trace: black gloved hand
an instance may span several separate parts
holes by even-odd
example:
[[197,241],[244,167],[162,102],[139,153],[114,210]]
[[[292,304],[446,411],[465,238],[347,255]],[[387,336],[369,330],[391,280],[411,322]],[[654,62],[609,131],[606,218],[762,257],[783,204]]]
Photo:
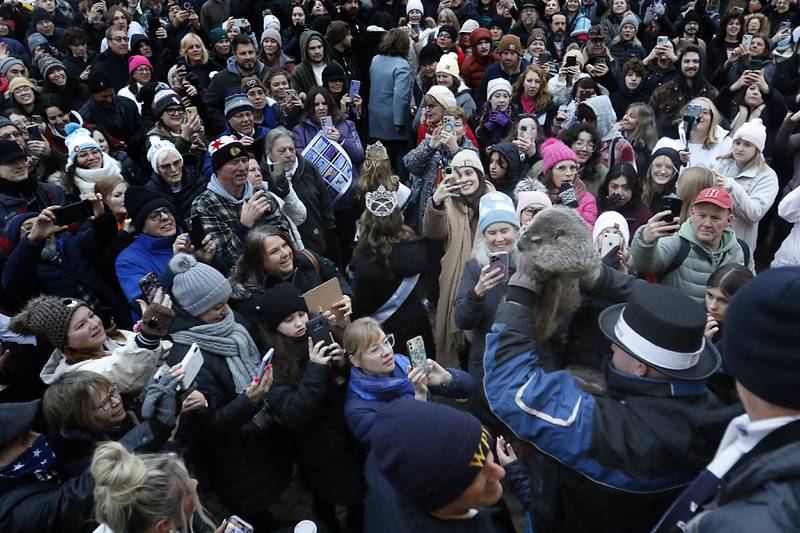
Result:
[[579,206],[575,190],[571,183],[563,182],[559,189],[558,195],[561,200],[562,205],[574,208],[580,207]]
[[604,256],[601,259],[602,263],[616,270],[618,270],[620,266],[620,259],[619,255],[620,245],[616,245]]
[[612,193],[614,194],[609,195],[607,199],[607,201],[608,205],[612,207],[616,207],[620,205],[623,199],[621,195],[617,193]]
[[270,181],[269,190],[282,199],[286,198],[290,192],[290,184],[284,173],[279,174],[270,176]]

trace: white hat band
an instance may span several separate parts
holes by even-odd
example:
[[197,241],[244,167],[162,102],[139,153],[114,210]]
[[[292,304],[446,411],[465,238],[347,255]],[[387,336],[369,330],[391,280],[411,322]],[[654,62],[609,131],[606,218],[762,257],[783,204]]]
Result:
[[614,331],[617,337],[622,343],[624,347],[643,359],[657,366],[671,370],[686,370],[696,365],[705,346],[706,339],[704,337],[699,351],[686,353],[673,351],[657,346],[631,328],[621,314],[615,326]]

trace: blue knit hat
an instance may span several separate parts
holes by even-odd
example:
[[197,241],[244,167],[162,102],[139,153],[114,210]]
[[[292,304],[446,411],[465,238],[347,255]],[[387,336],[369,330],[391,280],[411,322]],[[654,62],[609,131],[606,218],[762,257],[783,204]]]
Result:
[[250,110],[248,111],[253,111],[254,107],[252,103],[244,93],[239,92],[230,95],[225,98],[224,107],[224,114],[227,121],[234,115],[240,112]]
[[800,409],[800,387],[796,386],[800,378],[800,360],[798,356],[800,344],[800,269],[796,267],[768,269],[745,285],[734,295],[725,315],[722,351],[726,368],[746,389],[769,403],[791,409]]
[[510,224],[519,230],[520,225],[512,199],[504,193],[497,191],[493,191],[488,193],[481,197],[479,204],[479,228],[482,233],[491,225],[498,222],[502,222]]
[[425,513],[433,512],[457,500],[472,483],[485,465],[492,448],[492,438],[473,415],[442,404],[417,401],[408,397],[391,402],[377,414],[370,436],[376,466],[399,495]]
[[35,52],[36,48],[40,46],[49,47],[49,43],[46,37],[39,33],[33,33],[28,36],[27,40],[28,48],[32,54]]
[[93,138],[91,132],[76,123],[67,123],[64,128],[67,135],[64,142],[67,149],[67,155],[68,157],[67,170],[74,164],[76,156],[84,149],[94,149],[101,150],[99,145]]

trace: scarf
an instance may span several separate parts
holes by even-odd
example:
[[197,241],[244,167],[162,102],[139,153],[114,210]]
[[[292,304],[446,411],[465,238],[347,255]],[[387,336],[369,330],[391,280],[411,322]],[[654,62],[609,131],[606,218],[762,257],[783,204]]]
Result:
[[407,376],[410,366],[409,359],[402,355],[394,354],[395,366],[391,376],[372,376],[365,373],[358,367],[352,367],[348,388],[361,398],[366,400],[387,402],[404,397],[414,397],[414,388]]
[[235,390],[238,394],[243,391],[249,386],[257,372],[260,361],[260,357],[257,347],[245,328],[241,325],[234,321],[234,317],[231,312],[222,321],[211,324],[201,324],[182,331],[176,332],[171,335],[174,342],[190,345],[195,342],[200,349],[224,357],[233,379]]
[[731,122],[729,131],[732,136],[743,124],[753,118],[759,118],[765,107],[764,102],[751,112],[746,105],[738,105],[739,110],[737,114]]
[[244,193],[241,199],[238,199],[233,196],[224,188],[216,174],[213,174],[207,186],[208,189],[217,194],[229,202],[235,204],[244,204],[254,193],[252,184],[248,181],[245,182],[245,186]]
[[95,183],[104,178],[111,176],[123,178],[119,164],[116,160],[106,153],[103,153],[102,167],[95,169],[83,169],[76,166],[75,173],[74,182],[80,193],[94,193]]
[[26,450],[0,471],[0,478],[7,478],[20,480],[41,481],[47,481],[57,477],[54,468],[56,457],[44,435],[40,434],[34,442]]
[[525,114],[535,114],[536,110],[536,102],[528,98],[524,92],[520,95],[520,104]]

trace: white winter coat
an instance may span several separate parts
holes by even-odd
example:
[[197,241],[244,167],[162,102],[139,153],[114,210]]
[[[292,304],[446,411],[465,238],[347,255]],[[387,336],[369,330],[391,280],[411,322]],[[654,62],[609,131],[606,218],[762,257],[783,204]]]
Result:
[[784,197],[779,204],[778,209],[778,214],[785,220],[794,224],[793,228],[776,253],[773,261],[771,264],[771,268],[790,266],[800,266],[800,187],[798,187]]

